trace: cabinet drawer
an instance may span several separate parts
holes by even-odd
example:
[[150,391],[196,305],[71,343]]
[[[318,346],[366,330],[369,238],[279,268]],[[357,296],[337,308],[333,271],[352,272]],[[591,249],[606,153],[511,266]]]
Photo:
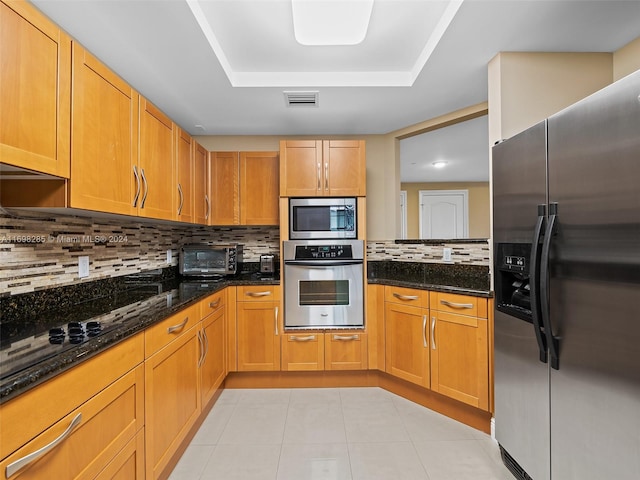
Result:
[[325,333],[325,370],[361,370],[367,368],[367,339],[366,334],[362,333],[349,332],[331,333]]
[[213,294],[208,297],[200,302],[200,318],[204,319],[206,317],[225,305],[226,297],[226,288]]
[[477,316],[483,318],[487,318],[487,299],[468,295],[438,292],[430,292],[431,308],[435,310],[471,316]]
[[143,335],[138,334],[67,371],[0,406],[0,416],[2,423],[0,430],[0,459],[5,457],[41,433],[143,361],[144,350]]
[[282,349],[282,371],[299,371],[320,370],[324,369],[324,333],[298,333],[292,334],[283,334]]
[[279,301],[279,286],[275,285],[253,285],[251,286],[241,286],[237,287],[237,302],[250,301]]
[[[3,461],[0,465],[5,478],[24,479],[63,478],[67,479],[86,478],[94,478],[127,444],[144,425],[144,367],[140,365],[125,375],[39,435]],[[20,467],[20,461],[42,448],[51,444],[55,445],[47,453]]]
[[395,303],[411,305],[419,307],[429,307],[429,300],[428,291],[402,287],[385,286],[385,301]]
[[169,317],[157,324],[149,328],[145,332],[145,358],[148,358],[163,347],[182,335],[195,325],[200,319],[200,306],[199,303],[190,306]]
[[104,470],[99,475],[95,480],[142,480],[145,478],[144,461],[144,431],[142,428],[137,434],[118,454]]

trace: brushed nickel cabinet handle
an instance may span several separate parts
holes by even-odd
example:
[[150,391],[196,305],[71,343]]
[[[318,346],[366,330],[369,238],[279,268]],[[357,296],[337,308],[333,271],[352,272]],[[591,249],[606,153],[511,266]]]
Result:
[[198,331],[197,335],[198,341],[200,348],[200,357],[197,364],[199,369],[200,368],[201,368],[204,361],[204,350],[205,350],[203,337],[201,331]]
[[137,168],[134,164],[133,169],[133,171],[136,182],[136,191],[133,202],[133,207],[136,207],[137,202],[140,194],[141,188],[141,184],[139,175],[137,169]]
[[179,330],[183,329],[186,325],[189,319],[187,316],[184,321],[181,323],[167,328],[167,333],[172,333]]
[[316,339],[316,336],[314,335],[310,335],[306,336],[292,336],[290,337],[292,341],[299,341],[301,342],[312,341]]
[[180,182],[178,185],[178,191],[180,195],[180,204],[178,208],[178,215],[180,215],[184,204],[184,195],[181,186]]
[[423,315],[423,347],[426,348],[427,348],[428,345],[427,344],[426,329],[427,315]]
[[435,330],[436,316],[432,317],[431,326],[431,339],[432,349],[435,350],[436,350],[435,336]]
[[317,189],[320,190],[321,190],[321,163],[317,163]]
[[216,308],[220,303],[221,299],[219,297],[215,302],[211,302],[209,303],[209,307],[213,309],[214,308]]
[[465,309],[471,309],[475,306],[474,305],[469,303],[459,303],[451,302],[444,300],[440,300],[441,304],[448,306],[452,308]]
[[325,162],[325,190],[329,190],[328,177],[328,163]]
[[260,297],[272,295],[270,294],[273,292],[269,291],[263,291],[261,292],[246,292],[246,295],[252,297]]
[[82,414],[78,413],[73,419],[65,431],[50,443],[35,451],[6,466],[6,477],[7,479],[24,467],[42,456],[54,448],[68,437],[76,426],[79,425],[82,419]]
[[393,293],[393,296],[401,300],[405,300],[409,301],[414,300],[418,300],[419,298],[419,296],[411,295],[404,295],[397,293]]
[[205,218],[207,220],[208,220],[210,215],[211,209],[210,201],[209,200],[208,195],[205,194],[206,211]]
[[278,312],[279,310],[277,306],[276,305],[274,312],[275,331],[275,336],[278,336]]
[[339,335],[335,334],[334,336],[333,334],[333,340],[344,341],[358,340],[359,339],[359,335],[348,335],[350,336]]
[[144,208],[149,189],[147,180],[143,168],[140,169],[141,172],[141,176],[144,184],[145,189],[142,200],[141,201],[140,208]]

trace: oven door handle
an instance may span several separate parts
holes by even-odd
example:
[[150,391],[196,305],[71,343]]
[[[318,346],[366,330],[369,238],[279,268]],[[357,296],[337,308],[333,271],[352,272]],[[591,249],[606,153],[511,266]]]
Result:
[[318,267],[322,268],[325,267],[342,266],[355,265],[359,265],[363,264],[363,260],[351,260],[319,261],[295,260],[286,260],[284,265],[292,265],[303,266]]

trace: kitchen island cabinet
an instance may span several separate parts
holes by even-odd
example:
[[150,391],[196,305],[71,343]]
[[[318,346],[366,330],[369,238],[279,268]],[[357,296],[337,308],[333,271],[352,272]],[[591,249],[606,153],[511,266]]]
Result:
[[0,157],[3,163],[61,177],[69,178],[70,172],[70,147],[71,69],[71,39],[29,3],[12,1],[0,3],[0,57],[2,61],[0,72],[0,109],[3,119],[0,125]]
[[280,169],[280,197],[305,197],[328,196],[342,197],[349,196],[355,197],[366,195],[366,165],[365,142],[361,140],[281,140],[280,145],[281,164]]

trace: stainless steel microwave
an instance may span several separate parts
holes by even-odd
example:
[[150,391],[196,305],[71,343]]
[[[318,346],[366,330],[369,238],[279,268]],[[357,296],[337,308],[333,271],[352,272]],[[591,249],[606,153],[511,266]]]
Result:
[[242,245],[233,244],[221,245],[201,245],[193,244],[183,246],[180,251],[179,266],[179,273],[186,276],[208,277],[213,276],[235,274],[237,270],[238,265],[242,263],[242,257],[243,249]]
[[316,197],[314,198],[290,198],[289,203],[289,237],[293,240],[316,239],[357,239],[357,200],[353,197],[330,198]]

